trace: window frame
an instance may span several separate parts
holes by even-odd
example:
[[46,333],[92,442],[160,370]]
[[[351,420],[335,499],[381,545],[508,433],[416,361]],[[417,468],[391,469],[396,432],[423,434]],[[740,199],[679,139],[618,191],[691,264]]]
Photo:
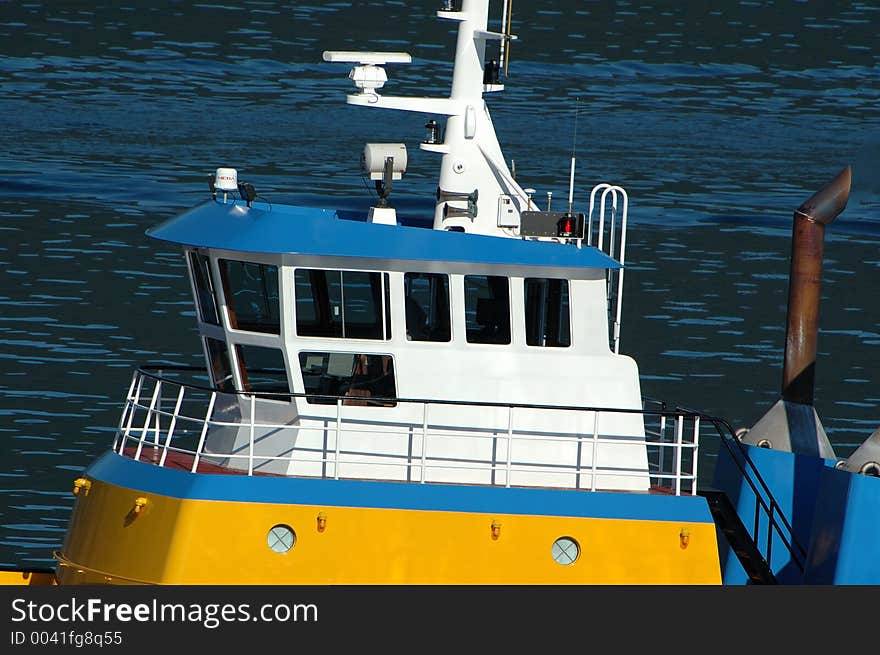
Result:
[[[232,352],[227,341],[210,336],[202,336],[210,378],[213,389],[220,393],[231,393],[233,394],[237,392],[235,376],[235,364],[232,359]],[[223,371],[225,375],[218,379],[218,372],[213,358],[218,354],[222,355],[225,354],[226,362],[228,366],[227,370]],[[222,346],[223,352],[212,350],[211,342],[215,342]],[[222,388],[220,383],[228,383],[229,388]]]
[[[290,403],[294,398],[294,387],[290,373],[285,349],[276,345],[269,345],[241,342],[231,343],[234,353],[236,366],[240,382],[240,392],[247,394],[252,394],[261,400],[267,400],[286,403]],[[264,391],[251,389],[249,380],[250,376],[247,369],[246,358],[243,353],[243,348],[259,348],[276,351],[280,354],[286,386],[286,391]]]
[[[223,293],[223,303],[228,329],[244,333],[275,336],[281,336],[282,332],[284,311],[282,298],[283,294],[282,289],[283,264],[277,263],[266,263],[253,260],[235,259],[227,257],[217,257],[217,267],[221,280],[221,285]],[[261,270],[261,280],[266,279],[262,269],[270,266],[276,270],[277,293],[277,330],[265,329],[251,329],[239,326],[238,315],[234,305],[234,295],[230,287],[230,283],[226,265],[228,263],[242,264],[259,266]],[[271,297],[267,292],[263,299],[267,300]],[[261,287],[266,290],[264,282]],[[270,326],[274,328],[274,323]]]
[[[422,344],[448,344],[454,340],[454,327],[452,279],[452,275],[447,272],[407,271],[402,274],[403,288],[403,324],[406,341]],[[410,337],[409,316],[407,306],[407,301],[410,297],[407,291],[407,280],[409,276],[434,277],[442,278],[445,283],[445,295],[446,329],[448,335],[446,339],[419,339]],[[431,301],[433,305],[434,298],[432,294]]]
[[[462,303],[465,334],[465,340],[466,344],[481,346],[487,345],[492,346],[509,346],[513,344],[513,325],[512,314],[514,306],[512,295],[512,290],[513,286],[511,277],[506,275],[500,275],[481,273],[476,274],[465,274],[461,275]],[[470,335],[472,331],[468,326],[468,299],[467,278],[486,278],[488,283],[489,278],[496,278],[506,281],[507,330],[507,341],[475,341],[471,340]],[[475,315],[478,311],[478,307],[480,298],[478,296],[474,309]],[[491,299],[493,300],[501,300],[501,297]]]
[[[211,258],[208,254],[201,252],[196,248],[186,250],[186,261],[194,296],[196,308],[196,317],[199,323],[222,328],[222,315],[220,298],[217,290]],[[214,321],[208,320],[205,316],[202,291],[209,293],[213,302]],[[204,272],[206,276],[207,288],[202,288],[199,283],[199,277],[197,270]]]
[[[391,277],[390,271],[384,270],[337,268],[327,268],[311,266],[292,266],[293,328],[293,334],[299,339],[344,340],[371,343],[379,342],[384,343],[392,341],[393,332],[392,326]],[[301,300],[297,293],[297,273],[301,272],[308,274],[314,271],[325,273],[325,288],[329,289],[330,283],[328,274],[339,274],[341,316],[339,324],[341,334],[303,334],[300,330],[300,316],[298,304]],[[350,336],[346,334],[345,311],[345,273],[377,275],[380,283],[379,302],[376,308],[380,315],[375,325],[381,325],[382,336],[376,337],[370,337]],[[302,301],[315,302],[315,294],[311,294],[309,298],[303,298]],[[328,296],[328,309],[332,302]]]
[[[572,319],[572,293],[571,280],[568,278],[552,277],[523,277],[522,282],[523,294],[522,292],[523,305],[522,309],[523,325],[524,330],[523,335],[524,344],[528,348],[538,348],[542,349],[551,348],[572,348],[574,339]],[[532,344],[528,343],[529,337],[528,304],[528,293],[527,288],[529,280],[539,280],[551,282],[556,281],[565,283],[565,293],[567,298],[568,338],[568,345],[552,345]]]
[[[361,352],[332,350],[307,349],[298,351],[296,359],[301,380],[303,384],[304,399],[308,405],[331,407],[336,407],[341,399],[341,406],[360,406],[382,408],[394,408],[398,406],[397,371],[395,367],[395,356],[389,352]],[[305,358],[311,355],[324,356],[340,355],[352,358],[352,365],[345,394],[323,394],[309,391],[305,379]],[[393,394],[389,396],[349,396],[348,394],[352,389],[357,364],[354,359],[360,357],[368,357],[385,358],[390,364],[390,369],[385,375],[390,376],[393,387]],[[370,402],[370,398],[379,398],[388,399],[388,402],[379,403]],[[315,402],[312,398],[323,395],[334,397]],[[329,365],[324,368],[323,375],[327,375]]]

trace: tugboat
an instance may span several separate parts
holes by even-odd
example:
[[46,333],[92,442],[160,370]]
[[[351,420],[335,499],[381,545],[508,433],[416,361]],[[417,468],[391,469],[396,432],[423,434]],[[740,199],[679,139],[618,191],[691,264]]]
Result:
[[[621,186],[602,182],[591,189],[586,212],[574,208],[574,160],[567,208],[539,207],[533,190],[521,186],[502,154],[483,94],[500,91],[512,40],[509,1],[503,4],[500,31],[489,31],[489,0],[446,1],[436,15],[459,26],[451,93],[445,98],[402,97],[380,94],[387,80],[386,66],[410,62],[406,53],[327,51],[324,62],[351,64],[351,105],[431,114],[420,149],[441,155],[432,226],[414,226],[390,204],[392,185],[405,176],[409,157],[403,143],[367,143],[361,158],[362,173],[374,182],[379,200],[364,216],[337,209],[269,204],[229,166],[215,169],[206,202],[147,231],[150,236],[183,248],[206,367],[141,367],[132,376],[113,446],[72,482],[76,502],[55,572],[59,584],[698,584],[823,581],[818,563],[812,577],[779,574],[803,550],[802,523],[792,524],[791,504],[775,500],[787,482],[760,469],[762,456],[791,454],[738,439],[725,420],[642,398],[637,363],[620,351],[628,198]],[[711,437],[723,444],[714,489],[697,489],[700,444]],[[852,475],[818,450],[812,456],[818,477]],[[820,206],[824,216],[841,212],[839,192],[835,207]],[[830,519],[816,511],[816,526]]]

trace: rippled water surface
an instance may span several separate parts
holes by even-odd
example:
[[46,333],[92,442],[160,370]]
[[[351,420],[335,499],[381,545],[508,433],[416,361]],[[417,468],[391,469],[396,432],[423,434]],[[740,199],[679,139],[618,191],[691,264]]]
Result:
[[[415,63],[389,66],[389,93],[447,94],[455,26],[432,17],[440,1],[295,3],[266,0],[234,3],[0,1],[0,114],[5,126],[0,169],[0,564],[45,565],[61,541],[72,503],[71,481],[111,440],[132,368],[143,362],[202,363],[181,255],[176,248],[146,239],[143,230],[206,197],[206,175],[218,165],[233,165],[271,201],[366,207],[370,199],[359,175],[358,159],[364,141],[407,141],[410,155],[408,176],[394,186],[394,200],[401,211],[431,212],[439,160],[417,148],[426,116],[367,111],[344,105],[347,68],[321,62],[323,49],[406,50]],[[622,349],[639,361],[644,393],[727,417],[734,426],[751,425],[779,397],[792,211],[846,164],[853,164],[853,191],[846,211],[827,229],[815,404],[839,455],[845,456],[880,424],[880,311],[875,290],[880,278],[880,11],[874,3],[742,2],[563,2],[517,2],[507,91],[487,97],[502,145],[526,185],[565,198],[572,147],[577,148],[579,201],[596,181],[611,181],[628,189],[630,207]]]

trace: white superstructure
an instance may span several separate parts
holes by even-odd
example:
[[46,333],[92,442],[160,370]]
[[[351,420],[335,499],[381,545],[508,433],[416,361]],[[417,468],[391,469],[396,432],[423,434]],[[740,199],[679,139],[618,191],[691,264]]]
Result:
[[[381,95],[387,77],[384,65],[410,62],[406,53],[327,51],[323,60],[355,64],[349,76],[359,90],[346,98],[350,105],[430,113],[447,118],[442,139],[428,137],[420,147],[442,154],[433,229],[404,227],[385,201],[392,181],[402,179],[408,163],[404,144],[367,144],[360,165],[378,187],[380,202],[363,221],[342,220],[334,211],[261,204],[251,185],[242,192],[244,203],[226,198],[227,190],[215,184],[215,199],[153,229],[150,235],[184,245],[199,313],[199,327],[214,388],[194,452],[206,461],[252,473],[435,482],[643,490],[651,486],[638,369],[632,358],[617,354],[627,198],[621,188],[599,184],[590,196],[589,224],[582,214],[539,212],[507,168],[482,93],[501,89],[494,65],[486,66],[486,41],[510,42],[511,34],[488,32],[488,0],[463,0],[458,11],[439,11],[439,17],[459,22],[452,90],[446,99]],[[140,407],[141,387],[134,384],[129,401]],[[600,190],[600,215],[593,221],[592,210]],[[623,216],[616,216],[618,193],[623,196]],[[233,177],[234,169],[223,169],[224,179]],[[612,219],[605,223],[606,203]]]

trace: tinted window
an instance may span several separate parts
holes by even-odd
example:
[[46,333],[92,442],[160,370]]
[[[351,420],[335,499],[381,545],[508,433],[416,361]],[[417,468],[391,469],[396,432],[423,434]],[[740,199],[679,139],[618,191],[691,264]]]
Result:
[[510,344],[510,324],[509,285],[507,277],[493,276],[464,276],[466,331],[467,341],[473,343]]
[[315,404],[336,404],[336,397],[343,397],[343,405],[386,406],[396,406],[396,392],[392,356],[386,355],[317,352],[301,352],[299,357],[305,392],[317,396],[307,396],[307,402]]
[[230,323],[233,328],[250,331],[280,334],[279,294],[278,271],[276,266],[255,263],[220,259],[219,263]]
[[389,279],[388,273],[307,269],[298,269],[294,272],[297,335],[337,338],[368,339],[389,339],[391,335],[390,322]]
[[228,349],[225,342],[210,338],[205,338],[206,342],[214,386],[220,391],[227,392],[231,392],[235,391]]
[[239,344],[236,349],[243,386],[243,390],[264,394],[278,393],[286,395],[275,396],[269,395],[270,399],[287,400],[291,390],[289,384],[283,355],[281,349]]
[[525,278],[524,283],[525,317],[526,327],[526,343],[531,346],[564,347],[570,346],[570,312],[569,311],[568,280],[539,278]]
[[449,284],[447,275],[427,273],[406,273],[404,278],[407,339],[417,341],[433,341],[448,342],[451,338],[449,303]]
[[209,260],[206,256],[192,251],[188,255],[196,290],[196,297],[200,320],[204,322],[219,325],[218,313],[213,281]]

